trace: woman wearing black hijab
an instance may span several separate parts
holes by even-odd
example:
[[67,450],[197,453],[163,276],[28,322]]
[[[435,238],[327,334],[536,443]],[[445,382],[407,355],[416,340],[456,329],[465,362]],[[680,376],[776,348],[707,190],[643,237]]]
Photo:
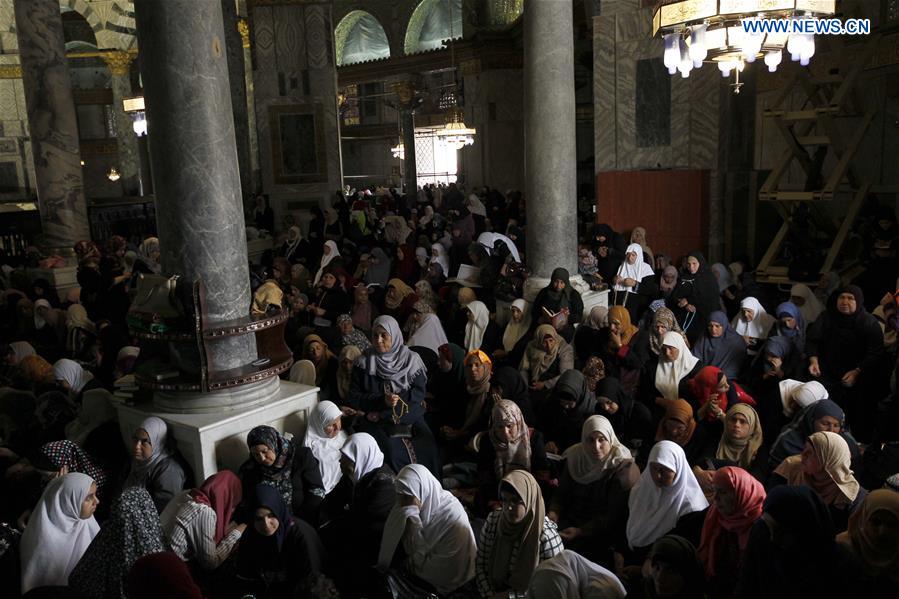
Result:
[[492,375],[490,381],[490,392],[495,402],[501,399],[508,399],[517,405],[521,411],[526,422],[529,426],[533,426],[536,422],[530,400],[528,387],[517,370],[507,365],[496,370]]
[[580,441],[581,431],[584,421],[595,413],[596,401],[594,394],[588,390],[586,379],[580,371],[572,369],[562,373],[553,389],[550,397],[543,401],[538,411],[538,418],[547,441],[547,450],[556,453],[560,453],[572,445]]
[[570,342],[574,333],[574,326],[582,321],[584,309],[583,302],[579,292],[571,286],[569,272],[563,268],[557,268],[552,272],[550,284],[539,292],[534,301],[532,308],[532,326],[536,327],[538,324],[545,323],[551,324],[549,315],[554,315],[565,309],[569,311],[567,325],[558,329],[560,334],[566,341]]
[[855,432],[861,440],[869,440],[872,426],[871,417],[876,413],[875,406],[871,401],[879,400],[883,395],[880,390],[872,387],[882,356],[884,343],[883,332],[875,317],[865,310],[863,292],[856,286],[850,285],[838,289],[830,298],[827,309],[807,328],[806,353],[809,359],[809,374],[819,380],[828,390],[831,398],[847,410]]
[[260,484],[255,487],[249,502],[251,510],[251,522],[241,538],[237,553],[237,585],[241,591],[234,596],[252,595],[258,599],[288,597],[293,597],[297,586],[302,582],[307,581],[312,574],[321,571],[321,543],[313,527],[300,520],[294,521],[278,490],[268,485]]
[[594,226],[590,242],[592,251],[597,257],[597,266],[598,272],[606,283],[610,284],[624,258],[627,245],[625,238],[620,234],[614,231],[608,224],[601,223]]
[[[648,454],[648,449],[653,443],[654,432],[651,413],[644,404],[634,401],[623,389],[618,379],[613,377],[605,377],[598,382],[595,390],[597,414],[605,416],[611,423],[618,437],[635,455]],[[643,448],[642,452],[638,451]]]
[[682,328],[686,333],[689,341],[692,345],[706,329],[708,319],[713,312],[720,309],[720,299],[717,281],[706,260],[701,252],[695,251],[688,255],[681,271],[678,286],[672,293],[669,307],[674,313]]

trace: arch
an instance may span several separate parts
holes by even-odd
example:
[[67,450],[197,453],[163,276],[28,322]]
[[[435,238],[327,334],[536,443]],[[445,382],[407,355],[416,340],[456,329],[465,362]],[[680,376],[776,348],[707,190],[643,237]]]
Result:
[[422,0],[415,9],[410,18],[406,33],[404,46],[406,54],[413,54],[443,47],[443,41],[450,38],[459,39],[463,36],[462,0]]
[[342,18],[335,29],[335,52],[337,65],[341,66],[389,57],[391,53],[387,35],[379,20],[370,13],[363,10],[353,10]]
[[62,21],[65,46],[67,51],[85,51],[97,49],[97,41],[95,33],[90,24],[84,16],[76,10],[62,7]]

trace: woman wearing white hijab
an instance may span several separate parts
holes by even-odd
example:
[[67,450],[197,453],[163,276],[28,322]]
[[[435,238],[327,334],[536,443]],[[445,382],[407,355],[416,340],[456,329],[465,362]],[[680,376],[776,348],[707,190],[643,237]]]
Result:
[[430,262],[439,264],[442,268],[444,277],[449,277],[450,260],[445,246],[441,243],[434,243],[431,247],[431,258]]
[[743,337],[747,345],[747,353],[751,355],[757,354],[762,342],[767,339],[776,319],[767,313],[764,308],[756,298],[750,296],[743,299],[740,305],[740,313],[734,318],[732,325],[736,332]]
[[812,290],[806,284],[798,283],[791,288],[790,295],[790,301],[800,309],[806,327],[816,320],[821,313],[825,310],[824,306]]
[[709,504],[688,462],[683,449],[675,443],[667,440],[658,442],[651,450],[646,468],[631,492],[629,499],[629,515],[626,527],[627,540],[631,548],[641,548],[650,546],[657,540],[674,529],[682,516],[705,510]]
[[690,351],[681,333],[674,331],[668,331],[662,339],[662,350],[655,373],[655,389],[661,393],[661,397],[667,401],[674,401],[682,397],[679,388],[681,383],[696,367],[699,361]]
[[415,307],[418,320],[406,344],[410,347],[425,347],[437,353],[440,346],[448,343],[446,335],[438,316],[432,312],[419,312],[416,308],[420,307],[421,302],[416,302]]
[[34,347],[29,343],[25,341],[17,341],[9,344],[9,347],[13,355],[13,360],[12,364],[15,365],[19,364],[24,357],[35,355],[36,353]]
[[186,477],[184,470],[172,454],[167,445],[168,430],[165,421],[157,417],[148,417],[135,429],[132,439],[130,471],[123,486],[141,486],[147,489],[159,513],[161,513],[170,500],[184,488]]
[[384,455],[371,435],[367,433],[356,433],[348,437],[346,442],[340,450],[340,454],[345,458],[352,467],[352,472],[347,472],[355,485],[370,473],[382,467],[384,463]]
[[798,411],[802,411],[807,407],[821,400],[830,398],[828,392],[824,386],[818,381],[801,382],[791,379],[783,379],[778,385],[783,407],[783,415],[790,418]]
[[542,562],[536,567],[530,583],[527,596],[536,599],[622,599],[627,595],[625,588],[616,575],[607,569],[592,562],[571,550],[565,550],[555,556]]
[[489,323],[489,311],[484,303],[476,300],[468,304],[466,308],[470,314],[465,329],[465,336],[464,343],[468,352],[474,351],[480,349],[484,340],[484,335]]
[[67,359],[61,359],[53,364],[53,372],[55,380],[59,382],[69,391],[76,396],[81,393],[85,386],[93,379],[93,375],[87,371],[79,364],[73,360]]
[[96,495],[97,485],[89,476],[79,473],[69,473],[50,481],[30,517],[20,543],[22,594],[26,593],[32,589],[47,586],[67,586],[69,576],[100,529],[93,515],[99,501]]
[[407,558],[406,566],[409,572],[433,586],[441,594],[449,593],[461,587],[474,577],[477,550],[475,538],[466,513],[458,499],[442,488],[440,484],[426,468],[416,463],[404,467],[398,474],[395,485],[396,499],[385,526],[378,561],[379,566],[383,571],[390,567],[397,547],[402,542]]
[[644,277],[653,276],[655,274],[651,266],[644,261],[643,248],[637,243],[632,243],[626,248],[625,259],[621,264],[616,275],[613,279],[613,289],[620,292],[635,292],[639,284]]
[[492,232],[483,232],[477,237],[477,242],[486,248],[488,253],[492,254],[495,248],[495,243],[497,240],[501,241],[508,249],[515,262],[521,262],[519,251],[513,241],[503,234]]
[[319,283],[326,268],[335,258],[340,257],[340,254],[336,243],[332,240],[329,240],[324,243],[324,249],[320,264],[320,267],[316,273],[313,282],[313,287]]
[[304,440],[304,446],[310,448],[318,463],[326,495],[338,485],[342,475],[339,462],[341,449],[347,440],[347,434],[342,429],[342,412],[337,405],[329,401],[322,401],[317,404],[310,414]]

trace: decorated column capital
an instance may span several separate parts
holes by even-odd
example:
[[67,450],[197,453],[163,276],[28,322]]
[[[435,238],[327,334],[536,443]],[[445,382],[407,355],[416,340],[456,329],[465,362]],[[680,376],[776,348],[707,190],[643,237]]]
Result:
[[246,19],[242,18],[237,20],[237,29],[240,34],[242,42],[242,47],[246,49],[250,48],[250,35],[248,23]]
[[415,96],[416,89],[414,81],[398,81],[391,84],[391,90],[396,94],[400,104],[406,106],[411,104]]
[[134,59],[134,55],[123,51],[104,52],[101,56],[114,76],[124,76],[129,74],[131,64]]

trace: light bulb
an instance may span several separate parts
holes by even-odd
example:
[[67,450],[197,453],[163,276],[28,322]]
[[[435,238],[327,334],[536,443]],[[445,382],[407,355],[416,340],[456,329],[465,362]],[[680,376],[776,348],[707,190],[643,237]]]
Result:
[[690,36],[689,55],[695,68],[701,68],[703,62],[707,56],[706,37],[706,32],[707,26],[703,24],[692,29]]
[[733,64],[728,61],[718,61],[718,67],[721,72],[723,78],[729,77],[733,68]]
[[679,38],[680,58],[677,68],[680,71],[682,78],[688,78],[689,74],[693,67],[693,62],[690,58],[686,43],[683,38]]
[[791,34],[788,39],[786,47],[787,51],[790,53],[792,61],[798,61],[800,57],[800,51],[802,43],[801,34]]
[[664,44],[665,48],[663,58],[664,65],[666,66],[670,75],[673,75],[677,70],[678,65],[680,61],[679,34],[675,33],[672,33],[664,36]]
[[779,50],[765,52],[764,61],[768,68],[769,72],[775,72],[782,60],[782,52]]

